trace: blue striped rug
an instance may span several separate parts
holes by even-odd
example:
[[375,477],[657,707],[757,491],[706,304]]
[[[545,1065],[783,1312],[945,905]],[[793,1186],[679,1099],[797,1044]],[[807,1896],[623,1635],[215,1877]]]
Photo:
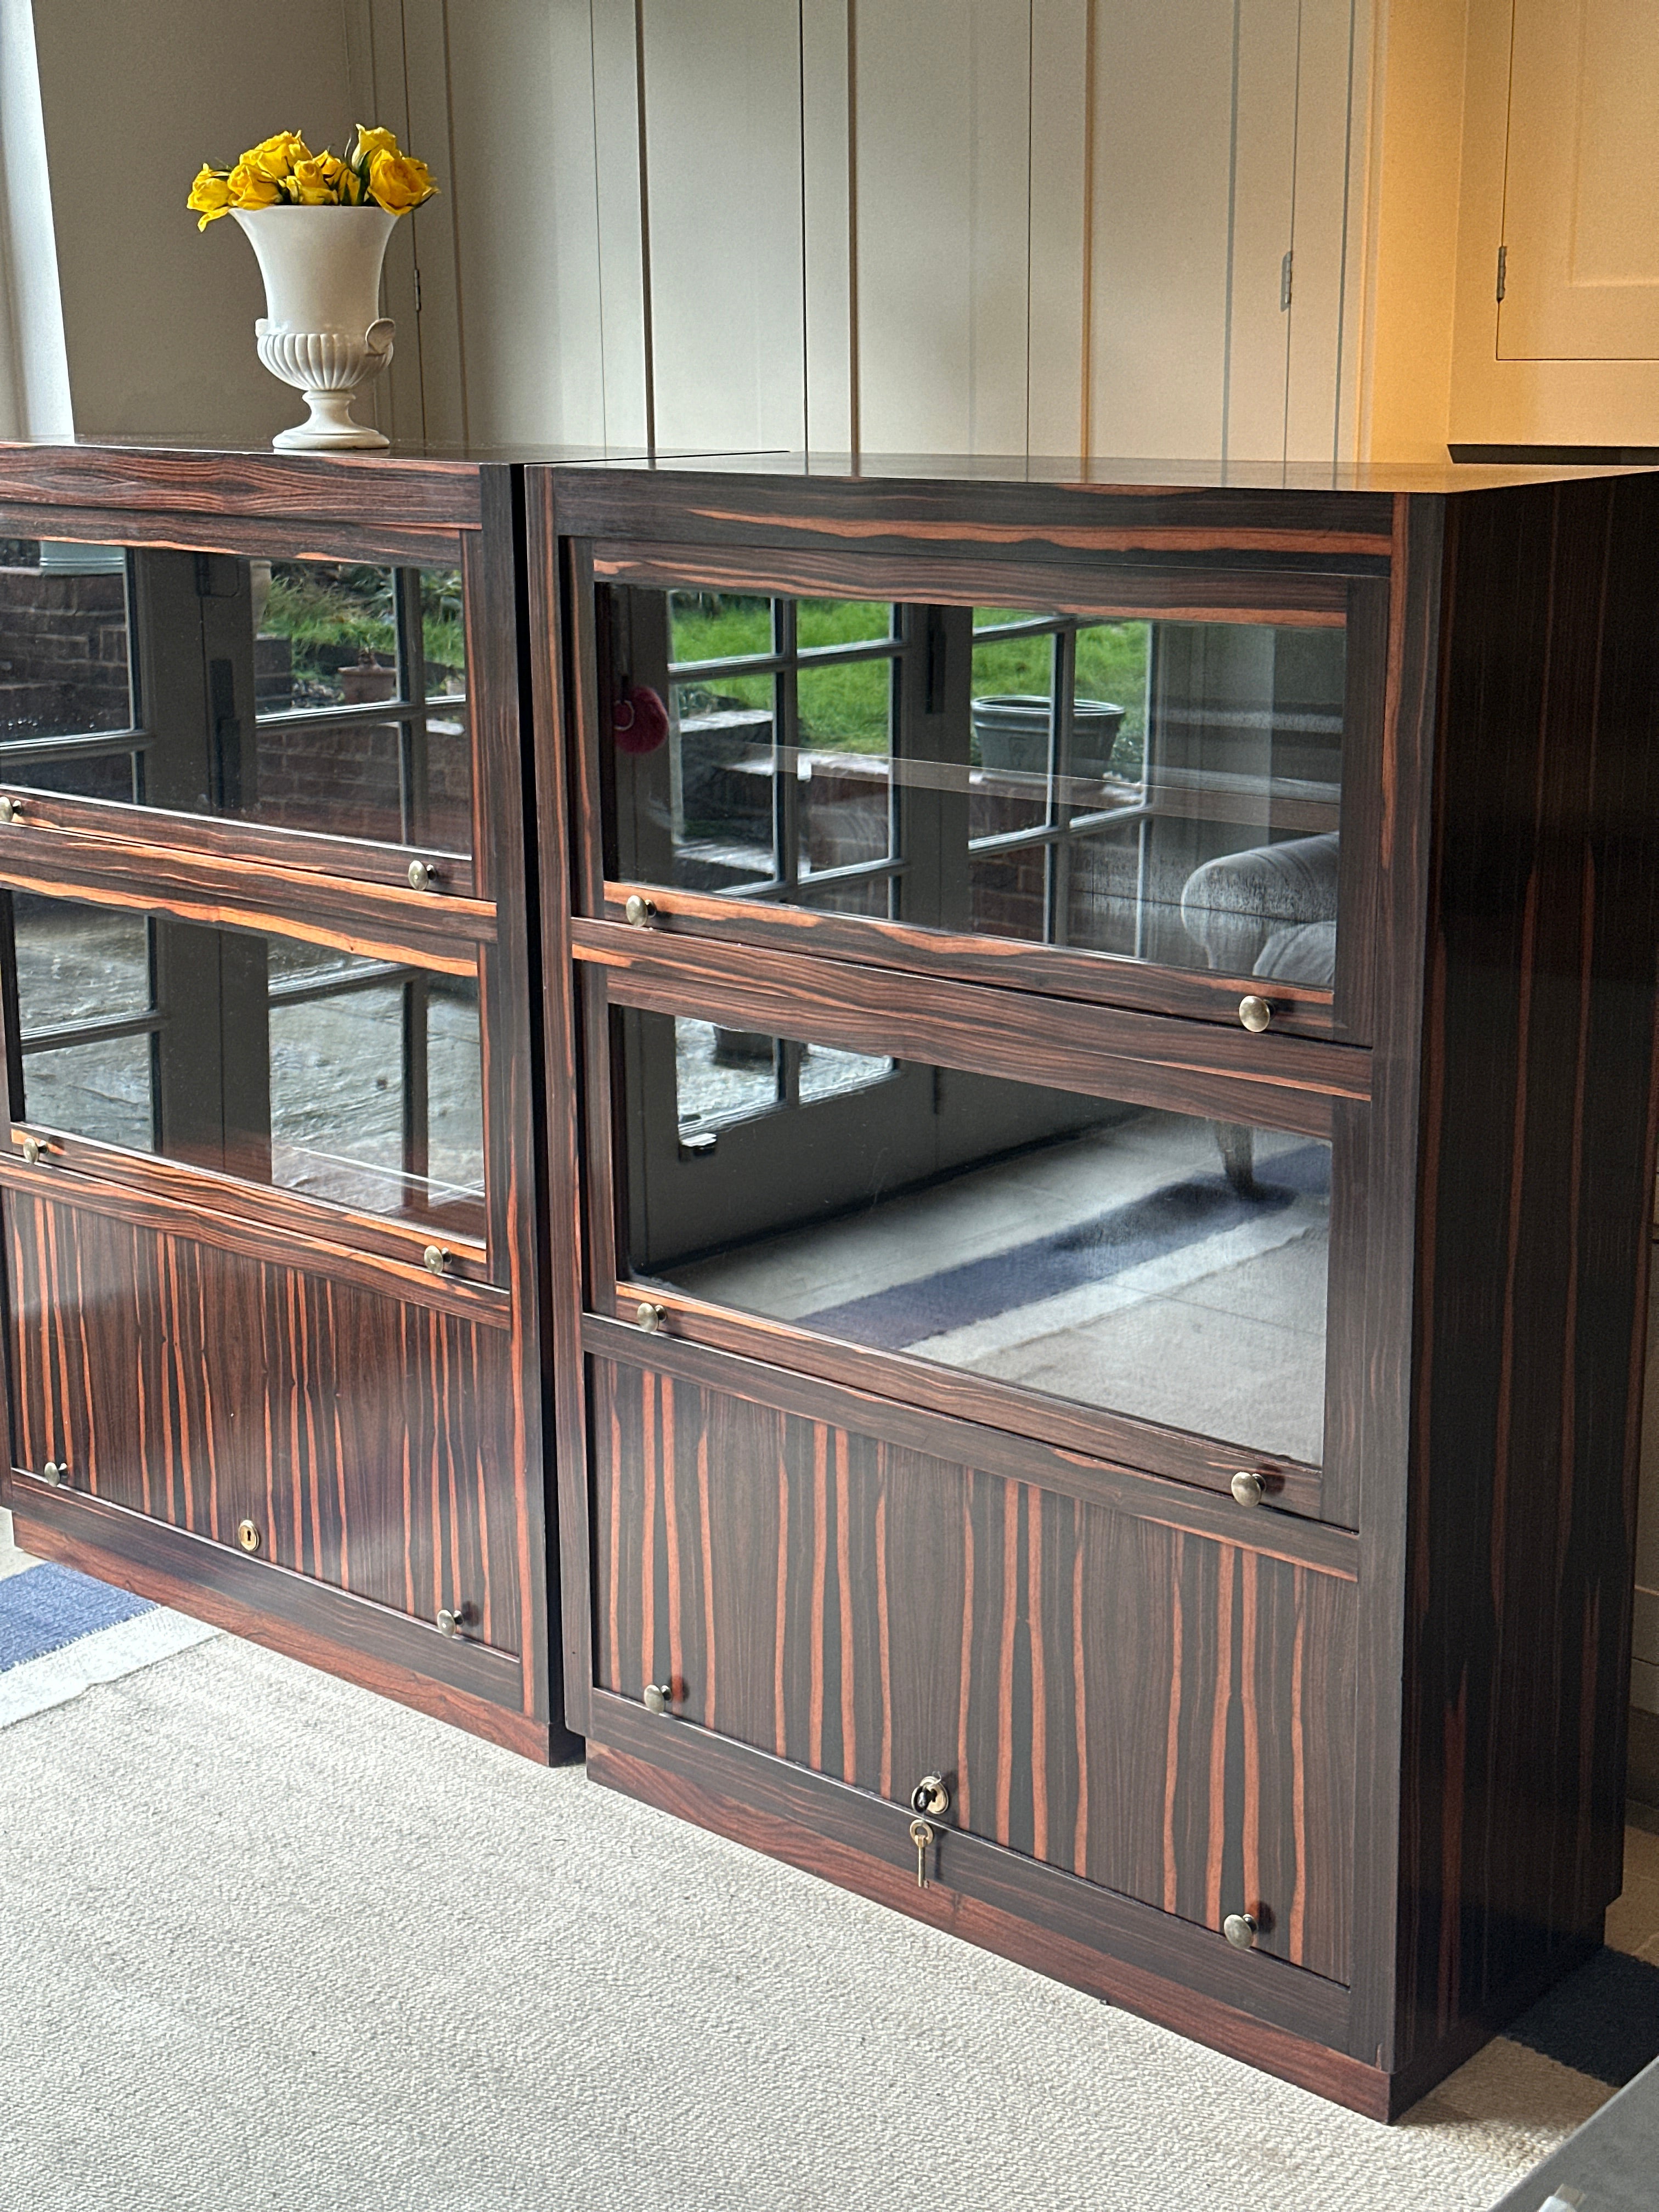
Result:
[[24,1563],[9,1543],[9,1516],[0,1517],[0,1729],[64,1702],[94,1683],[113,1680],[214,1635],[214,1629],[72,1569],[52,1563]]

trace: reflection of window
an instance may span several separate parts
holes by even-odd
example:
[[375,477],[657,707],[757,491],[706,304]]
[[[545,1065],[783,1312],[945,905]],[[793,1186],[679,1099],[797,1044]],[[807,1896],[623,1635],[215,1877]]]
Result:
[[0,782],[448,852],[471,851],[471,763],[462,597],[459,570],[307,562],[253,562],[228,556],[0,542]]
[[709,1136],[722,1126],[763,1114],[835,1097],[886,1079],[893,1072],[894,1061],[681,1018],[674,1022],[678,1119],[681,1142],[695,1151],[699,1136]]
[[284,939],[19,893],[11,898],[22,1060],[18,1116],[40,1127],[191,1162],[371,1212],[451,1224],[462,1233],[482,1233],[483,1190],[481,1070],[477,983]]

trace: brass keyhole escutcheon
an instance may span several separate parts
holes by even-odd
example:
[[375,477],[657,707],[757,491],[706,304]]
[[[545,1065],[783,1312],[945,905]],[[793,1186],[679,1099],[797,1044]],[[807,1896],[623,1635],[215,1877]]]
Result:
[[1254,994],[1247,994],[1239,1002],[1238,1017],[1243,1027],[1253,1033],[1261,1033],[1268,1028],[1273,1017],[1273,1008],[1268,1000]]
[[947,1812],[951,1802],[950,1790],[942,1778],[934,1772],[924,1776],[913,1790],[910,1796],[911,1809],[916,1814],[939,1817]]
[[1224,1921],[1222,1932],[1229,1944],[1240,1950],[1249,1950],[1255,1947],[1260,1930],[1260,1923],[1255,1916],[1248,1912],[1229,1914]]
[[258,1553],[262,1548],[263,1540],[261,1529],[250,1519],[244,1519],[238,1524],[237,1540],[244,1552],[251,1554]]

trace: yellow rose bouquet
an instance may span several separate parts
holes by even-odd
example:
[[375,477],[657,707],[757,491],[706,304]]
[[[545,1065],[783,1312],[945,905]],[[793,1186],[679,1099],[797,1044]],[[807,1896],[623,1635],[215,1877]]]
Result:
[[235,166],[223,170],[204,164],[195,179],[185,204],[198,216],[199,231],[226,213],[252,211],[281,205],[377,206],[396,216],[414,210],[439,190],[425,163],[403,152],[391,131],[359,125],[350,153],[342,159],[326,149],[314,155],[299,134],[281,131],[244,153]]

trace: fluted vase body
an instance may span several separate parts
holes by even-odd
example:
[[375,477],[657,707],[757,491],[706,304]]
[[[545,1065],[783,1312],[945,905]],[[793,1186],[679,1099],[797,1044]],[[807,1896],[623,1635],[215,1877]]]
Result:
[[379,207],[284,206],[233,213],[256,251],[265,287],[267,313],[254,324],[259,360],[271,374],[305,394],[308,419],[277,434],[272,445],[284,450],[385,447],[388,441],[378,430],[354,421],[350,407],[354,391],[381,372],[392,357],[395,324],[380,314],[380,270],[396,217]]

